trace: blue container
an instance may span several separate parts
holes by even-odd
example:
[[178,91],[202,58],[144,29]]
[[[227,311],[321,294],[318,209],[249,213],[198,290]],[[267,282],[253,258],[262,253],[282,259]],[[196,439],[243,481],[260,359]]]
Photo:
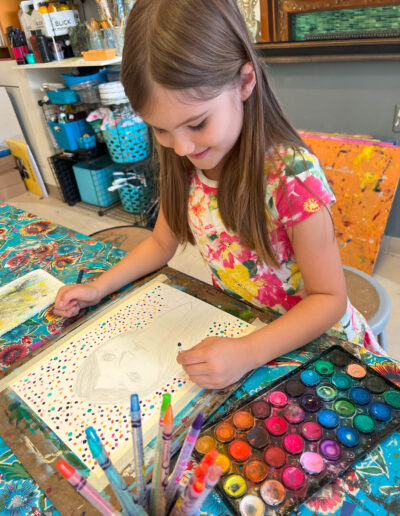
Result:
[[70,151],[74,151],[78,149],[78,139],[82,136],[87,133],[91,135],[93,134],[91,127],[85,119],[79,120],[62,124],[55,122],[49,121],[48,123],[59,147]]
[[56,90],[48,90],[46,93],[49,99],[52,104],[71,104],[79,101],[79,97],[77,92],[67,88]]
[[140,161],[147,158],[150,152],[150,144],[147,125],[144,123],[138,123],[122,128],[120,124],[113,128],[106,128],[104,132],[104,139],[112,159],[118,163],[132,163]]
[[62,78],[68,87],[69,88],[80,83],[91,80],[98,80],[98,83],[107,82],[107,75],[108,69],[106,68],[99,72],[89,75],[83,76],[68,74],[62,74]]
[[79,138],[78,141],[78,145],[80,149],[90,149],[96,146],[96,138],[93,134],[89,136],[84,136]]
[[125,210],[130,213],[138,214],[142,214],[145,210],[151,199],[152,199],[153,183],[152,181],[148,181],[146,186],[144,184],[137,186],[126,186],[119,189],[119,193],[122,205]]
[[108,156],[102,156],[95,159],[77,163],[73,165],[74,173],[82,201],[100,207],[107,207],[119,200],[119,195],[117,191],[109,192],[108,187],[113,183],[113,173],[121,169],[116,164],[112,162]]

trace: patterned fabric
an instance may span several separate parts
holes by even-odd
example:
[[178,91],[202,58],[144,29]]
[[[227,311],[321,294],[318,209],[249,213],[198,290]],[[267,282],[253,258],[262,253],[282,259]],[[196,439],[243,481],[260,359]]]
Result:
[[40,515],[57,516],[61,514],[54,507],[50,501],[36,483],[30,476],[22,464],[0,436],[0,514],[11,516]]
[[[296,150],[280,147],[279,154],[270,152],[265,159],[266,193],[266,207],[268,211],[271,241],[280,268],[274,268],[263,263],[257,264],[257,255],[240,241],[239,237],[225,228],[221,219],[218,208],[218,183],[208,179],[198,168],[193,172],[190,183],[188,216],[190,226],[201,254],[211,270],[213,284],[231,295],[244,300],[260,308],[269,308],[280,314],[284,314],[305,297],[303,279],[288,236],[288,230],[291,226],[304,220],[325,206],[334,203],[335,199],[324,174],[316,157],[305,149]],[[346,313],[336,325],[326,332],[377,353],[384,353],[376,340],[365,319],[348,301]]]
[[[35,269],[45,270],[66,284],[76,282],[79,271],[82,269],[92,276],[103,272],[119,261],[127,252],[118,249],[62,226],[10,206],[0,203],[0,285],[5,284]],[[52,306],[42,311],[32,318],[0,337],[0,372],[4,371],[21,358],[27,355],[65,329],[68,325],[92,311],[92,309],[82,310],[77,318],[67,320],[54,314]],[[87,280],[89,275],[85,275],[83,281]],[[120,294],[113,294],[114,298]]]

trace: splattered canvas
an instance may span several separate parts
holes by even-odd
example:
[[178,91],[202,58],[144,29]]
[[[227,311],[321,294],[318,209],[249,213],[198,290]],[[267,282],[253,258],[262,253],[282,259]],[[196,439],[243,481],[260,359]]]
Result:
[[156,433],[162,394],[170,391],[175,415],[194,399],[202,390],[187,378],[182,368],[176,361],[177,343],[181,341],[183,349],[190,348],[207,336],[238,336],[251,331],[252,326],[214,307],[160,281],[156,281],[138,291],[127,296],[94,320],[87,323],[72,336],[68,336],[59,346],[44,358],[40,357],[22,373],[15,373],[10,387],[58,436],[90,470],[90,481],[101,490],[106,483],[105,477],[92,458],[85,441],[84,429],[92,425],[101,437],[114,463],[122,470],[132,458],[129,409],[130,394],[136,392],[140,396],[144,444],[146,445]]
[[332,213],[343,263],[368,273],[372,274],[400,175],[400,147],[374,140],[364,140],[343,135],[316,134],[301,132],[304,141],[318,157],[325,172],[336,198],[336,203],[332,207]]
[[64,284],[44,270],[38,269],[28,273],[5,285],[0,288],[0,336],[21,324],[49,306],[54,302],[58,289]]

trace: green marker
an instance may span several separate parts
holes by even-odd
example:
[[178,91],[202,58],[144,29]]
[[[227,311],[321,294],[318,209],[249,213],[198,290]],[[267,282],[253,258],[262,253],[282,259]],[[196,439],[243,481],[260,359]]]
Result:
[[168,407],[171,402],[171,393],[167,393],[163,395],[162,404],[160,412],[159,426],[158,431],[156,444],[154,453],[153,470],[151,487],[150,498],[150,516],[157,516],[156,512],[156,508],[157,494],[159,489],[161,489],[161,457],[162,445],[163,423],[164,418]]

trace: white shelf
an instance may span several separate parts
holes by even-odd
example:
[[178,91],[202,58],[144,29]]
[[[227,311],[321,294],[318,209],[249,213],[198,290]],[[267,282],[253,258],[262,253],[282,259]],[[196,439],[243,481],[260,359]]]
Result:
[[87,61],[82,58],[74,58],[66,59],[58,61],[53,61],[46,63],[40,63],[21,65],[16,65],[12,68],[17,69],[24,69],[31,70],[45,68],[63,68],[97,66],[103,66],[115,64],[120,64],[122,60],[122,56],[119,56],[109,60],[99,61]]

